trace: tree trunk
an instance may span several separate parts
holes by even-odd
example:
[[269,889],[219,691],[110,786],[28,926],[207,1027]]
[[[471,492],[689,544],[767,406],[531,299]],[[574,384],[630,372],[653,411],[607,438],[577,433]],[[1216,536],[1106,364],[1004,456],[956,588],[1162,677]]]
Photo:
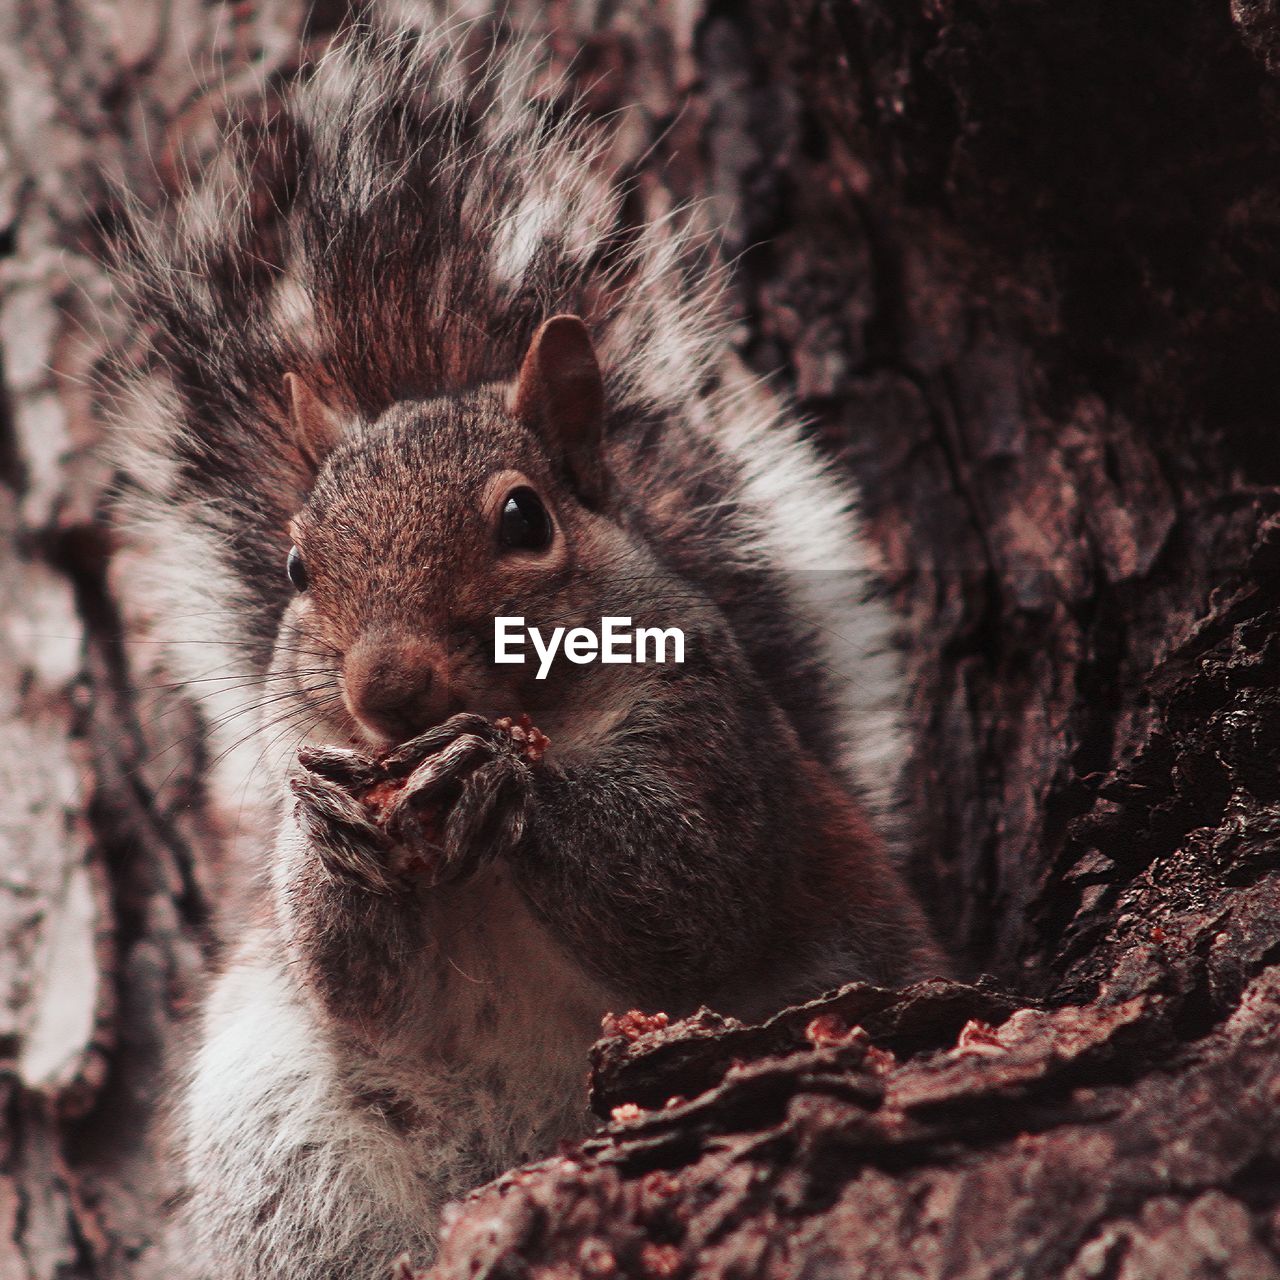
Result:
[[[597,1139],[480,1190],[456,1209],[435,1275],[1249,1277],[1280,1271],[1280,603],[1280,305],[1280,10],[1270,1],[943,0],[591,6],[518,0],[508,9],[542,31],[599,114],[625,108],[613,149],[648,214],[697,198],[734,257],[742,355],[789,386],[832,454],[859,477],[901,616],[911,675],[913,875],[964,978],[895,995],[860,987],[753,1029],[702,1017],[650,1033],[626,1022],[594,1052],[593,1103],[607,1126]],[[204,967],[213,955],[219,848],[199,801],[200,750],[192,710],[158,678],[111,593],[111,546],[96,522],[109,476],[94,454],[103,412],[89,385],[107,344],[123,341],[96,252],[124,212],[109,178],[150,198],[179,182],[179,154],[200,155],[224,106],[253,96],[338,24],[340,5],[275,4],[68,0],[53,16],[36,0],[9,0],[4,22],[0,189],[4,413],[0,428],[0,775],[8,786],[0,833],[0,1058],[7,1120],[0,1165],[0,1277],[168,1275],[162,1210],[172,1190],[153,1116]]]
[[95,388],[107,348],[127,342],[100,260],[103,242],[120,216],[119,185],[152,199],[176,181],[178,152],[207,146],[223,100],[255,91],[266,74],[297,59],[300,3],[215,7],[191,1],[9,0],[0,7],[0,252],[0,344],[4,398],[0,406],[0,1016],[0,1277],[6,1280],[175,1274],[163,1222],[174,1188],[158,1104],[184,1035],[184,1022],[216,944],[206,925],[218,886],[216,853],[199,800],[200,747],[193,711],[151,671],[155,656],[127,637],[107,583],[111,544],[100,518],[111,477],[99,454],[105,407]]

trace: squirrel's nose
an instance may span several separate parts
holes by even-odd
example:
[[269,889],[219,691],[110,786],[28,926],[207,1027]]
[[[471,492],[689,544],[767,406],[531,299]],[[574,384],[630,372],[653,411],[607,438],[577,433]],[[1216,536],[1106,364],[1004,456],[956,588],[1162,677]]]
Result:
[[392,743],[404,742],[447,718],[450,700],[443,665],[435,648],[417,638],[374,635],[361,638],[348,650],[343,667],[344,698],[349,712],[371,735]]

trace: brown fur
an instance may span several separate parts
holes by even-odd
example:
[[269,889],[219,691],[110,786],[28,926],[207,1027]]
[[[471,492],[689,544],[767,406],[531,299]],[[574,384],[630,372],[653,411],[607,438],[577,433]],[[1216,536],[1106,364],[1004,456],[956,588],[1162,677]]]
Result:
[[[883,659],[889,620],[870,595],[849,485],[827,470],[779,404],[736,366],[716,306],[717,280],[695,238],[672,221],[635,230],[595,165],[588,128],[574,113],[544,112],[529,76],[507,57],[482,68],[443,23],[426,33],[355,32],[283,102],[267,149],[247,130],[205,192],[173,224],[138,231],[125,268],[138,331],[150,336],[145,368],[128,381],[143,430],[125,456],[134,526],[159,589],[150,605],[183,631],[170,657],[211,706],[211,758],[239,757],[229,782],[263,776],[239,745],[291,772],[273,845],[259,845],[271,902],[213,987],[184,1107],[191,1238],[202,1276],[374,1278],[403,1246],[429,1254],[442,1200],[583,1129],[583,1055],[607,1008],[639,1006],[679,1013],[705,1002],[751,1016],[848,980],[908,981],[937,965],[919,913],[843,779],[892,778],[902,745],[883,709],[901,701],[893,664]],[[595,625],[607,614],[686,632],[683,666],[554,666],[550,680],[492,660],[493,617],[520,614],[537,627]],[[361,801],[389,758],[432,808],[432,822],[385,821]],[[501,513],[516,491],[531,489],[551,517],[547,545],[513,546]],[[524,712],[552,741],[540,760],[500,723]],[[265,693],[208,694],[208,666]]]
[[[587,970],[631,999],[680,1011],[712,997],[755,1004],[847,972],[891,983],[940,963],[918,911],[853,797],[800,745],[794,729],[750,669],[719,611],[628,533],[618,509],[626,488],[610,481],[602,443],[589,426],[598,374],[581,321],[563,316],[540,329],[523,364],[513,410],[493,391],[398,407],[333,451],[294,526],[310,582],[289,615],[307,650],[334,653],[330,674],[309,682],[317,705],[332,707],[334,728],[377,746],[428,731],[416,749],[442,762],[453,812],[448,879],[504,857],[537,914]],[[533,679],[534,666],[496,667],[490,658],[494,614],[519,614],[538,624],[592,623],[608,613],[685,629],[689,651],[681,668],[557,666],[545,683]],[[301,902],[323,895],[324,907],[298,916],[315,983],[335,1010],[344,984],[363,1021],[375,1018],[389,998],[369,974],[383,968],[389,990],[409,978],[397,957],[406,908],[339,904],[329,888],[310,886]],[[311,777],[298,783],[308,830],[330,865],[389,893],[385,835],[346,821],[341,793]],[[509,553],[494,533],[503,496],[516,484],[537,490],[554,520],[554,541],[545,551]],[[553,742],[546,764],[532,768],[486,727],[494,718],[529,713]],[[590,504],[605,490],[614,495],[599,513]]]

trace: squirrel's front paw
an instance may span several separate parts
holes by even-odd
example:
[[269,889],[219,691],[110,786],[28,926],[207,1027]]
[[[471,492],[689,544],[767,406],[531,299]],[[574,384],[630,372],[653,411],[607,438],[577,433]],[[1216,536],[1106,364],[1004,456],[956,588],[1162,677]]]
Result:
[[297,801],[295,814],[309,844],[324,866],[335,876],[386,894],[396,886],[392,841],[358,797],[361,791],[375,784],[380,772],[373,761],[355,752],[323,748],[304,748],[298,754],[298,766],[289,782]]
[[387,834],[422,858],[420,870],[433,885],[464,878],[488,862],[513,850],[525,832],[533,769],[541,760],[549,741],[525,717],[495,721],[463,712],[390,753],[381,763],[387,775],[366,794]]

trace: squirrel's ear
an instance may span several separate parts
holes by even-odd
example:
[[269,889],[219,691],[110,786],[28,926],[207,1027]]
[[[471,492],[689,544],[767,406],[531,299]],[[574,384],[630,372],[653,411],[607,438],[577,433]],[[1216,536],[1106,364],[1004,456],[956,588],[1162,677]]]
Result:
[[604,385],[590,336],[583,320],[574,315],[557,315],[545,321],[535,333],[521,368],[514,403],[515,415],[538,432],[553,454],[558,454],[584,501],[591,504],[603,499],[607,486],[602,443],[604,412]]
[[284,378],[284,391],[295,439],[304,457],[313,469],[317,469],[341,439],[341,428],[337,416],[320,398],[306,379],[296,373],[285,373]]

